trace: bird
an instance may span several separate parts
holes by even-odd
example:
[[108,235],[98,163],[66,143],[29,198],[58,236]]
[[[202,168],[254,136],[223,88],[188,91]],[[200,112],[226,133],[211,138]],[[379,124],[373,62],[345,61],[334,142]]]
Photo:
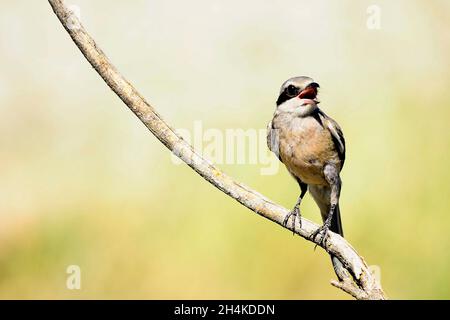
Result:
[[[319,234],[321,243],[325,244],[328,229],[344,237],[340,212],[339,201],[342,184],[340,174],[345,161],[346,147],[343,133],[337,122],[323,112],[319,107],[318,92],[320,85],[311,78],[306,76],[297,76],[289,79],[282,84],[276,104],[276,108],[272,119],[267,125],[267,143],[269,150],[273,152],[285,166],[290,174],[297,182],[300,188],[300,194],[293,208],[285,217],[283,224],[287,227],[289,220],[292,216],[292,229],[295,233],[295,222],[298,218],[301,224],[300,204],[308,190],[320,210],[323,223],[324,224],[309,236],[314,240]],[[331,256],[335,274],[342,280],[349,275],[337,257]]]

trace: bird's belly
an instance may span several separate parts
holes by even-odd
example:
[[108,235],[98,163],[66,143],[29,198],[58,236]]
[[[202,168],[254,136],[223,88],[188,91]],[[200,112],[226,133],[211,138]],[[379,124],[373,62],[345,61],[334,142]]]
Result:
[[330,144],[331,138],[327,136],[328,132],[324,130],[308,130],[300,132],[290,132],[286,133],[285,139],[280,139],[280,155],[284,163],[291,174],[301,179],[303,183],[318,185],[327,185],[323,172],[324,166],[328,163],[333,161],[335,157],[335,152],[333,152],[333,148]]
[[282,157],[285,164],[290,173],[296,177],[297,177],[303,182],[307,184],[322,185],[326,185],[327,183],[324,177],[323,170],[325,164],[320,161],[317,157],[312,156],[310,157],[302,155],[303,156],[295,156],[287,158]]

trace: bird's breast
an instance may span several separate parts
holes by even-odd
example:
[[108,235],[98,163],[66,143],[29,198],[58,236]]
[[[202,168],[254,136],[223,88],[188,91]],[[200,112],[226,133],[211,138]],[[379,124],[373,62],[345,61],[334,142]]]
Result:
[[332,139],[329,131],[325,128],[314,118],[309,117],[307,118],[296,118],[287,123],[279,127],[279,146],[280,156],[290,173],[299,178],[305,183],[319,185],[326,185],[327,183],[324,177],[323,169],[326,164],[335,161],[337,161]]

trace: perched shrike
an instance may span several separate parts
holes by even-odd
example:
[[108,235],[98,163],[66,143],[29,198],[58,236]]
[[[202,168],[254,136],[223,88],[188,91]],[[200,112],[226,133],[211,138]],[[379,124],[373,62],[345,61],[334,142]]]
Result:
[[[301,190],[300,195],[292,211],[285,218],[283,225],[287,226],[288,221],[292,216],[292,228],[295,229],[295,220],[300,217],[300,204],[308,189],[320,209],[324,224],[312,234],[312,239],[323,233],[321,241],[325,241],[328,229],[343,236],[343,232],[339,207],[339,199],[341,187],[341,180],[339,174],[344,164],[345,158],[345,141],[341,129],[337,123],[323,112],[318,106],[319,102],[317,98],[319,84],[309,77],[302,76],[289,79],[282,85],[273,119],[268,124],[267,142],[270,150],[275,153],[298,183]],[[345,270],[339,260],[332,256],[333,265],[337,276],[341,279],[347,275]]]

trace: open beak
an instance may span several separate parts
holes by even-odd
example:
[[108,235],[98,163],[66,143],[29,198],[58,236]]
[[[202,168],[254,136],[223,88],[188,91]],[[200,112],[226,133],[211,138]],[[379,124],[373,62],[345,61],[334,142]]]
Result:
[[298,96],[299,99],[305,100],[306,103],[311,102],[318,103],[317,97],[319,85],[316,83],[311,83],[303,90],[302,90]]

